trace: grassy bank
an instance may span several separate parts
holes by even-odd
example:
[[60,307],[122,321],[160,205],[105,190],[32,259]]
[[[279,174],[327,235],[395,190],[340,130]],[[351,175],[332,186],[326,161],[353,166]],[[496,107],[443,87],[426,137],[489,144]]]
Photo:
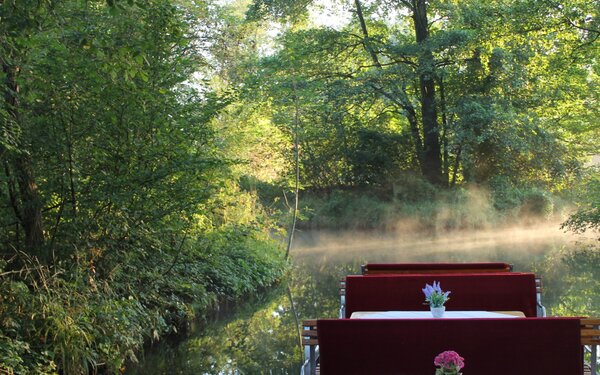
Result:
[[[179,331],[187,320],[204,315],[222,299],[234,300],[277,282],[285,271],[285,263],[276,245],[263,235],[243,228],[230,228],[203,237],[173,253],[158,251],[147,253],[142,251],[111,252],[111,257],[75,255],[70,262],[62,262],[50,269],[18,252],[10,262],[3,261],[0,266],[0,373],[13,374],[82,374],[90,372],[117,373],[122,370],[126,360],[135,360],[144,342],[158,339],[163,335]],[[25,265],[16,271],[13,262]]]

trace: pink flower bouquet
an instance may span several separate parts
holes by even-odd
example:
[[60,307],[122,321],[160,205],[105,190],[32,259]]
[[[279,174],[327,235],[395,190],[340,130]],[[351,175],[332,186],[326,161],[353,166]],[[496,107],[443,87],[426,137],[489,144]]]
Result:
[[434,360],[434,365],[440,367],[436,370],[435,375],[458,375],[462,374],[459,372],[464,366],[464,359],[457,352],[453,351],[444,351],[437,356]]

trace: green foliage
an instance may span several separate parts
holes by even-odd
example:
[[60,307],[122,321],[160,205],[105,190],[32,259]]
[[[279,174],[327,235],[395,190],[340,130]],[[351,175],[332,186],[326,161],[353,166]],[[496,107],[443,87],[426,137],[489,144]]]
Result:
[[347,153],[348,164],[352,167],[346,178],[349,184],[355,184],[361,186],[389,186],[391,179],[401,173],[398,171],[409,171],[416,168],[417,162],[410,157],[411,153],[411,146],[409,138],[406,134],[396,134],[391,131],[385,131],[366,129],[358,129],[356,133],[356,143]]
[[397,201],[395,220],[401,225],[407,222],[411,224],[411,231],[424,231],[438,233],[444,233],[449,231],[485,229],[501,223],[502,215],[492,207],[490,198],[487,190],[476,186],[470,186],[465,188],[458,188],[446,191],[436,189],[432,197],[421,200],[403,201]]
[[363,229],[370,229],[378,227],[385,223],[389,204],[370,194],[363,192],[355,192],[334,190],[328,196],[321,197],[309,195],[304,197],[301,202],[301,211],[305,211],[306,215],[301,222],[301,226],[307,226],[313,228],[342,229],[342,228]]
[[[266,234],[270,225],[253,193],[240,191],[227,144],[218,143],[216,118],[232,100],[230,92],[212,90],[206,82],[194,79],[194,74],[213,74],[206,62],[209,48],[201,41],[212,13],[206,13],[208,3],[154,0],[146,2],[30,2],[0,5],[0,50],[3,64],[2,91],[0,155],[3,167],[0,194],[7,204],[0,207],[0,238],[6,245],[0,252],[0,372],[23,374],[84,374],[97,372],[118,373],[126,361],[135,361],[143,344],[180,329],[192,316],[205,314],[220,301],[235,299],[259,291],[277,282],[286,268],[279,249]],[[35,249],[28,240],[30,218],[38,218],[40,238]],[[36,194],[22,194],[26,186]],[[40,203],[31,211],[31,202]]]
[[579,207],[578,211],[571,215],[561,226],[576,233],[582,233],[588,231],[598,231],[600,228],[600,174],[597,169],[593,169],[590,175],[582,184],[581,192],[579,194]]
[[538,189],[532,189],[527,191],[524,197],[523,201],[523,205],[521,208],[521,213],[524,215],[530,215],[539,217],[544,218],[549,218],[553,214],[554,210],[554,203],[552,198],[548,192]]
[[[402,172],[419,172],[426,177],[435,173],[424,167],[428,133],[442,145],[439,155],[443,160],[443,178],[452,184],[469,183],[487,184],[497,176],[509,177],[512,184],[552,190],[563,189],[577,177],[582,155],[597,148],[598,131],[593,114],[598,101],[594,54],[597,48],[597,30],[587,28],[597,20],[592,6],[578,1],[571,11],[540,2],[485,3],[473,0],[459,3],[423,2],[429,16],[437,18],[429,24],[427,39],[416,44],[410,5],[405,2],[371,2],[363,4],[364,25],[355,17],[342,29],[292,27],[281,36],[281,46],[259,63],[256,78],[261,83],[246,87],[252,102],[260,92],[269,108],[264,112],[283,126],[290,126],[295,108],[300,110],[302,157],[302,180],[306,186],[328,189],[361,184],[388,184]],[[419,84],[424,72],[433,75],[438,126],[427,130],[417,103],[423,104]],[[291,4],[254,1],[251,9],[260,8],[276,18],[283,17],[277,7]],[[353,11],[361,2],[345,2]],[[387,13],[398,13],[398,17],[380,18]],[[306,8],[306,2],[296,2],[295,7]],[[288,7],[291,13],[298,13],[299,9]]]
[[304,18],[306,15],[306,6],[311,3],[311,0],[254,0],[247,11],[247,17],[252,20],[264,18],[271,16],[277,18],[283,18],[295,21],[297,22],[299,18]]
[[508,178],[501,176],[496,176],[490,180],[490,188],[492,193],[493,203],[497,209],[506,211],[518,207],[522,202],[522,196],[521,190],[514,186]]
[[394,198],[395,200],[407,203],[421,203],[435,199],[438,193],[438,189],[434,186],[418,176],[413,174],[404,174],[395,180],[393,185],[394,189]]
[[[39,350],[40,341],[45,338],[36,335],[33,341],[29,335],[30,329],[31,315],[39,314],[37,300],[28,288],[26,284],[20,281],[15,281],[2,277],[0,281],[0,333],[0,370],[9,374],[27,374],[31,373],[42,374],[56,374],[56,365],[53,360],[54,356],[50,350]],[[42,331],[38,329],[37,334],[42,335]],[[0,275],[5,268],[0,267]]]
[[496,176],[490,182],[490,189],[492,193],[493,204],[496,209],[509,213],[512,212],[512,216],[521,216],[523,219],[529,217],[547,219],[556,213],[556,203],[558,198],[551,193],[538,187],[524,186],[519,186],[512,183],[509,178],[501,176]]
[[506,224],[527,223],[550,220],[556,213],[555,204],[557,199],[553,194],[536,187],[518,187],[511,185],[506,179],[496,178],[490,188],[478,185],[471,185],[448,190],[438,188],[416,175],[406,175],[394,181],[393,195],[379,189],[380,194],[375,194],[376,190],[335,190],[328,194],[304,193],[302,201],[302,210],[305,214],[301,226],[315,229],[397,229],[443,233],[448,231],[486,229]]

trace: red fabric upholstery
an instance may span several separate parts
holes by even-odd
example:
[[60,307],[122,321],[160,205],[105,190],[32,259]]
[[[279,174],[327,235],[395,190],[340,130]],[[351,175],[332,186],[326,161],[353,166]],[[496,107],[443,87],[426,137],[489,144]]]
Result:
[[484,263],[394,263],[370,263],[363,266],[366,274],[373,272],[374,273],[396,272],[421,274],[423,271],[430,272],[438,272],[442,273],[447,270],[449,274],[452,270],[460,270],[464,272],[470,270],[475,270],[481,272],[509,272],[512,268],[511,264],[496,262],[488,262]]
[[530,273],[508,273],[488,274],[447,274],[425,275],[391,275],[347,276],[346,281],[346,317],[349,318],[354,311],[380,311],[403,310],[415,311],[428,310],[428,306],[424,304],[424,296],[422,289],[426,283],[432,284],[434,280],[440,281],[443,291],[451,291],[450,299],[446,304],[446,310],[520,311],[528,317],[536,317],[536,296],[535,275]]
[[406,319],[390,320],[346,319],[317,321],[320,351],[321,375],[345,374],[384,375],[431,375],[435,372],[434,357],[445,350],[454,350],[465,358],[464,375],[581,375],[583,371],[583,357],[580,339],[580,324],[578,318],[514,318],[510,319]]

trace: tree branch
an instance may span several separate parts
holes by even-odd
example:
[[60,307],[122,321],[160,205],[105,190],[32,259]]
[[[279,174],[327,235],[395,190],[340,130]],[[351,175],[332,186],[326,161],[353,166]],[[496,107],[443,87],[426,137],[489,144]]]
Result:
[[379,61],[376,53],[373,49],[370,43],[368,31],[362,10],[362,6],[359,0],[355,0],[356,11],[364,38],[363,37],[365,47],[370,55],[376,67],[382,67]]
[[175,257],[169,268],[163,273],[163,276],[166,276],[172,269],[176,264],[178,260],[181,253],[181,250],[187,238],[187,233],[184,233],[184,235],[177,250],[176,256]]

